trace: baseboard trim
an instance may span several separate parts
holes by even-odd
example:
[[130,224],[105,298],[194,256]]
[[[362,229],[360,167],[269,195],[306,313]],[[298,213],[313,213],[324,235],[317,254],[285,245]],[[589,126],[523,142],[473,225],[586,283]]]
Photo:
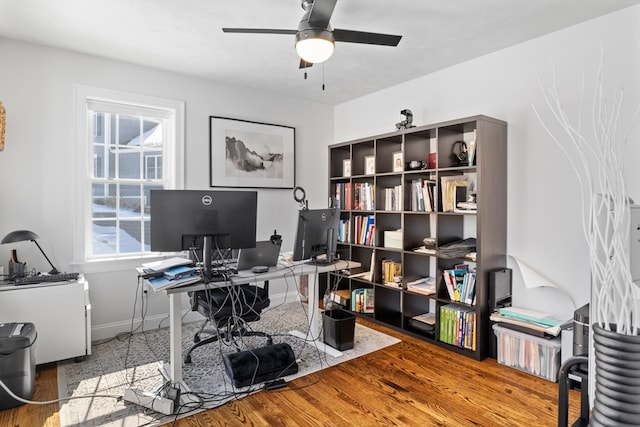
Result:
[[[98,342],[112,338],[120,334],[129,333],[133,328],[135,332],[148,331],[169,326],[169,313],[167,308],[167,312],[158,314],[145,316],[144,321],[144,328],[142,328],[142,318],[138,317],[131,319],[97,325],[92,323],[91,332],[91,338],[92,342]],[[270,295],[271,306],[279,305],[284,303],[296,301],[300,299],[297,292],[284,292]],[[182,313],[183,318],[182,322],[187,323],[205,320],[198,312],[192,311],[188,309],[184,309]]]

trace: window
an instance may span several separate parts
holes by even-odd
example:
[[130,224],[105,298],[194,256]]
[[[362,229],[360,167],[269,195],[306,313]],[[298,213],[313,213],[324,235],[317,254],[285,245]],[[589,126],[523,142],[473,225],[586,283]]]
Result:
[[78,142],[81,154],[86,152],[84,174],[80,179],[85,183],[79,186],[84,215],[81,220],[82,254],[76,254],[85,261],[138,257],[150,254],[150,225],[149,197],[151,189],[182,188],[182,139],[181,134],[183,115],[183,103],[82,87],[77,99],[84,111],[83,130]]

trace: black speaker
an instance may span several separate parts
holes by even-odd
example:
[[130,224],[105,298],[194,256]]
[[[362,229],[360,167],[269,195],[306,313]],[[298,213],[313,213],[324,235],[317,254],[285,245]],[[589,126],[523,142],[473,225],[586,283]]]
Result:
[[297,373],[298,367],[293,350],[288,343],[278,343],[280,344],[269,345],[252,350],[248,350],[224,355],[223,358],[227,374],[237,388],[261,383]]
[[511,306],[512,286],[512,270],[508,268],[489,271],[489,306],[491,310],[495,310],[499,308]]
[[[511,306],[512,284],[512,270],[507,268],[489,271],[489,308],[491,312],[503,307],[507,307]],[[489,356],[493,358],[497,358],[497,338],[492,328],[491,328],[489,340]]]

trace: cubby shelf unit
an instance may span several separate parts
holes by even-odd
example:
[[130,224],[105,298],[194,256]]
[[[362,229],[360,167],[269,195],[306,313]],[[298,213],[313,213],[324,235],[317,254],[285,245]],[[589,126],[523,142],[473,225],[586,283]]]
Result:
[[[374,288],[375,312],[360,315],[403,332],[479,360],[489,356],[489,271],[506,268],[507,174],[507,124],[503,121],[480,115],[471,117],[423,126],[336,144],[329,147],[329,196],[340,199],[341,219],[351,224],[349,231],[338,244],[338,253],[343,258],[360,262],[366,270],[374,266],[372,281],[367,277],[350,278],[345,274],[332,273],[326,283],[339,289]],[[470,348],[443,342],[441,308],[447,305],[475,313],[475,328],[468,331],[476,343]],[[475,304],[452,301],[441,273],[457,264],[466,264],[476,272]],[[445,211],[442,180],[463,178],[474,185],[466,190],[476,195],[477,211]],[[476,239],[475,262],[468,258],[452,259],[414,251],[426,237],[434,238],[436,251],[445,244],[472,237]],[[416,211],[412,204],[412,184],[418,180],[431,182],[433,211]],[[381,260],[392,260],[402,265],[401,285],[393,286],[382,283]],[[369,242],[358,240],[353,226],[358,216],[373,218],[374,230]],[[406,283],[429,276],[436,279],[436,289],[433,295],[411,292]],[[435,313],[435,328],[432,334],[414,326],[413,317],[425,313]],[[366,185],[373,189],[371,196],[373,204],[355,203],[355,189]],[[401,232],[401,247],[385,247],[385,230]],[[475,140],[474,161],[459,160],[460,140],[469,148]],[[385,210],[387,197],[399,198],[400,206],[395,210]],[[366,158],[374,156],[374,171],[366,169]],[[401,171],[394,161],[400,152],[402,157]],[[419,167],[410,170],[410,161],[421,162]],[[389,189],[395,189],[393,195],[389,195]],[[347,192],[351,198],[346,205]],[[345,171],[345,160],[350,166]]]

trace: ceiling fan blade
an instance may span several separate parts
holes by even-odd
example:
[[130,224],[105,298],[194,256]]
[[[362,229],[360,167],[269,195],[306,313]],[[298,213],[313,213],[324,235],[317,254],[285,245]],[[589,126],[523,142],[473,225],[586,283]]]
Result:
[[336,4],[336,0],[314,0],[312,6],[309,16],[308,21],[310,26],[314,28],[327,28],[328,25]]
[[335,41],[366,44],[392,46],[397,46],[403,36],[367,32],[337,29],[333,29],[333,33]]
[[295,35],[297,32],[297,30],[280,29],[270,29],[248,28],[222,28],[222,31],[226,33],[236,33],[259,34],[276,34]]
[[313,66],[313,63],[311,63],[304,61],[301,57],[299,65],[299,69],[309,68]]

